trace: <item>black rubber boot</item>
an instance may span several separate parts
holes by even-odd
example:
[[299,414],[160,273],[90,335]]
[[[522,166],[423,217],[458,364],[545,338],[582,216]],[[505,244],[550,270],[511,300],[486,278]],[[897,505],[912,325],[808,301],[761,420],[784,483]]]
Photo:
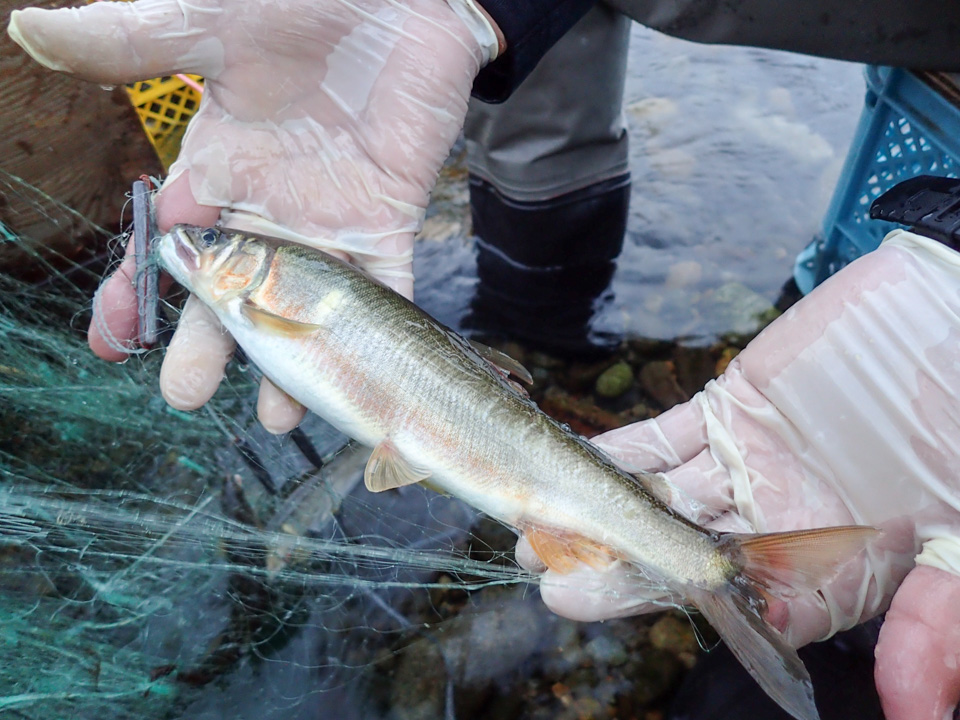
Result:
[[630,196],[630,175],[623,175],[546,201],[520,202],[505,196],[492,185],[476,177],[470,177],[470,196],[474,233],[477,237],[477,268],[479,284],[463,327],[478,338],[516,340],[527,347],[567,358],[590,358],[610,353],[619,345],[620,337],[592,331],[591,322],[598,308],[612,297],[610,283],[623,242]]

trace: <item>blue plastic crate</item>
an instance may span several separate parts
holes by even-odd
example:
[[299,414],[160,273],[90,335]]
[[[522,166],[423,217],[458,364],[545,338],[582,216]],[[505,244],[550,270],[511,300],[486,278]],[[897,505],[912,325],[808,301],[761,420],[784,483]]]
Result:
[[865,70],[867,89],[864,109],[832,199],[823,221],[822,231],[798,257],[794,269],[794,277],[800,290],[805,293],[860,255],[875,249],[895,224],[869,219],[869,208],[874,199],[898,182],[923,174],[957,177],[960,169],[960,93],[952,77],[936,73],[917,74],[898,68],[868,66]]

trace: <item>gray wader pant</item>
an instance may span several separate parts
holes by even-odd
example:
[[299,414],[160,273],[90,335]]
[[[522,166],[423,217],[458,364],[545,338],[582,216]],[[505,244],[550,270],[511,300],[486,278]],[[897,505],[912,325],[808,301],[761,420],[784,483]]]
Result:
[[617,341],[590,336],[589,318],[609,284],[625,232],[629,198],[628,144],[623,99],[630,19],[674,36],[700,42],[760,46],[850,60],[923,69],[960,70],[960,0],[607,0],[597,5],[552,48],[510,98],[498,106],[472,101],[465,124],[473,227],[477,239],[479,288],[464,328],[488,336],[509,336],[546,350],[568,355],[584,355]]
[[628,140],[623,100],[630,20],[607,6],[597,4],[546,55],[510,98],[498,105],[472,101],[465,123],[473,230],[477,238],[477,268],[479,283],[463,328],[489,341],[501,338],[519,339],[529,346],[569,357],[586,357],[609,351],[620,339],[599,337],[589,329],[596,301],[607,291],[623,241],[629,200]]
[[628,172],[626,120],[622,108],[631,19],[599,3],[544,56],[540,63],[510,97],[500,105],[471,101],[464,128],[470,173],[494,185],[502,194],[521,202],[546,200]]
[[922,69],[960,70],[960,3],[955,0],[606,0],[588,13],[548,54],[508,100],[498,106],[472,102],[465,126],[470,173],[493,184],[501,193],[519,201],[548,199],[627,172],[627,145],[622,103],[630,19],[667,34],[698,42],[767,47],[860,62]]

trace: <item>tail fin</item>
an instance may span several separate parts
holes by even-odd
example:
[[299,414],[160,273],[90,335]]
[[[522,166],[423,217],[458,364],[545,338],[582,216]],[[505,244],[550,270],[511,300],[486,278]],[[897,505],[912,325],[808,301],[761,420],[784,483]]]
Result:
[[798,655],[778,631],[762,617],[767,589],[778,595],[791,595],[815,590],[829,581],[843,564],[881,533],[876,528],[848,526],[805,531],[754,535],[729,534],[720,541],[720,549],[741,571],[727,586],[718,590],[688,589],[685,594],[699,609],[724,640],[732,652],[770,697],[798,720],[819,720],[810,678]]

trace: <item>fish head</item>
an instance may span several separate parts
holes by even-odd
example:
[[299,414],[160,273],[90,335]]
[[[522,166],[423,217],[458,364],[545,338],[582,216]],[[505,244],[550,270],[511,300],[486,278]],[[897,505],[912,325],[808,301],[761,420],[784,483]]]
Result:
[[158,248],[161,261],[165,268],[176,280],[209,305],[219,305],[237,297],[248,295],[262,283],[268,272],[273,252],[271,247],[254,236],[227,229],[186,225],[177,225],[159,239]]

